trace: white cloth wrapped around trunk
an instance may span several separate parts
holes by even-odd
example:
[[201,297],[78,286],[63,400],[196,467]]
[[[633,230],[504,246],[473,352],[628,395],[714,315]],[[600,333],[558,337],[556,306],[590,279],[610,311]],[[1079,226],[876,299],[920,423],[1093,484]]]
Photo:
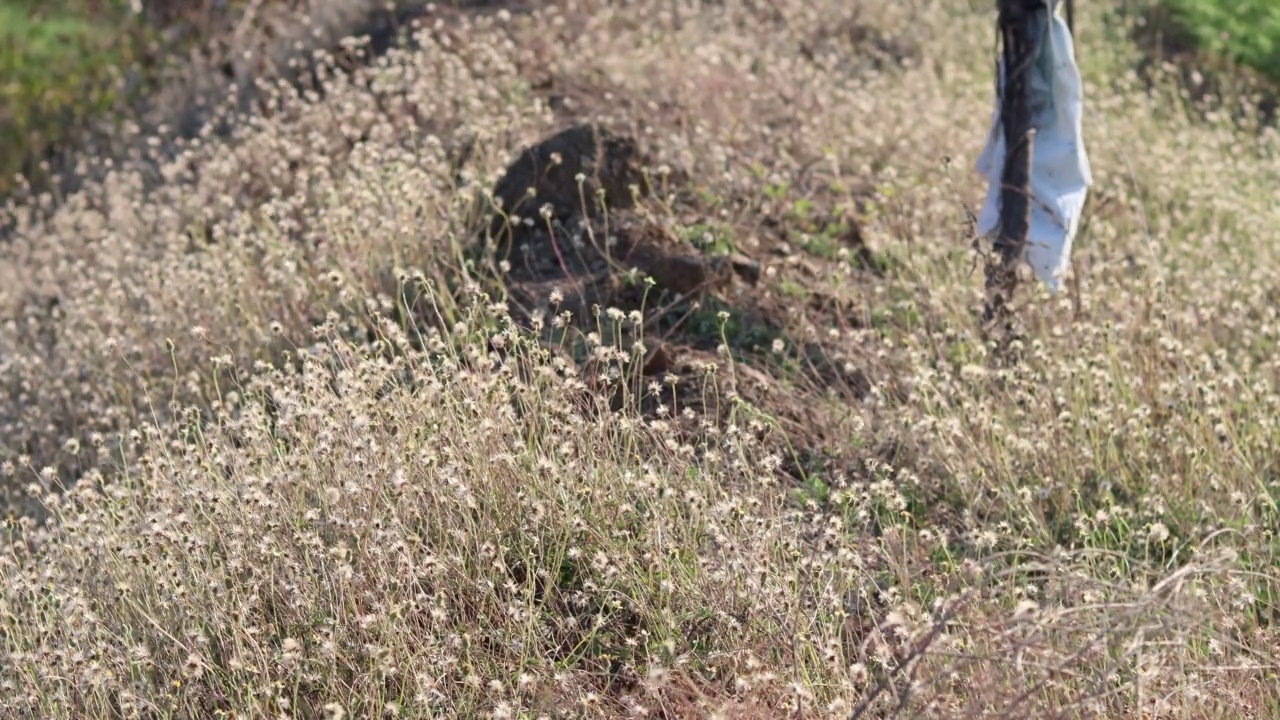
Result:
[[[1034,14],[1042,21],[1036,29],[1043,39],[1040,52],[1031,69],[1029,106],[1032,125],[1036,130],[1032,153],[1031,186],[1031,218],[1026,258],[1038,278],[1055,294],[1069,266],[1072,246],[1092,178],[1082,132],[1083,93],[1081,75],[1076,64],[1070,28],[1057,13],[1063,0],[1043,0],[1047,12]],[[989,134],[983,151],[976,164],[976,170],[988,178],[987,196],[978,219],[978,233],[988,237],[998,229],[1000,186],[1006,151],[1000,120],[999,94],[997,95]],[[999,81],[1003,87],[1005,69],[1001,58]]]

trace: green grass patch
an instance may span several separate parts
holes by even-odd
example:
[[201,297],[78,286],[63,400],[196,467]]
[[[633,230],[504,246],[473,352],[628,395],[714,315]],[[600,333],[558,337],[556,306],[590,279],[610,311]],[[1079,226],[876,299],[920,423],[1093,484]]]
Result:
[[123,68],[135,61],[141,37],[124,2],[98,3],[32,3],[19,0],[0,0],[0,195],[12,189],[15,173],[21,173],[37,183],[43,178],[40,163],[56,149],[75,142],[75,136],[92,119],[101,117],[120,99],[118,79]]
[[1199,49],[1255,70],[1271,79],[1280,81],[1280,4],[1272,0],[1163,0],[1173,17]]

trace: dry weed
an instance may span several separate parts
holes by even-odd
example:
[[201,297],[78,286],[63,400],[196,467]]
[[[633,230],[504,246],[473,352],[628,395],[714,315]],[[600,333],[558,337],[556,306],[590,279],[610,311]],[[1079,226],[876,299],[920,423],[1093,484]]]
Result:
[[[303,94],[281,84],[229,139],[194,139],[172,161],[122,160],[43,220],[23,216],[0,261],[0,452],[13,503],[39,501],[38,518],[10,516],[0,559],[0,703],[9,717],[1021,717],[1273,717],[1275,713],[1278,356],[1275,133],[1243,136],[1228,117],[1185,113],[1175,91],[1143,92],[1095,14],[1081,17],[1096,187],[1070,290],[1053,299],[1028,291],[1020,309],[1031,331],[1018,366],[996,367],[976,328],[981,292],[963,222],[983,191],[969,168],[990,120],[990,13],[958,3],[563,1],[526,14],[496,9],[426,18],[415,43]],[[703,419],[640,369],[647,317],[604,307],[595,318],[518,317],[501,297],[485,294],[469,244],[496,179],[521,146],[587,115],[641,140],[656,162],[684,170],[696,200],[659,218],[692,246],[710,238],[763,263],[760,287],[725,289],[704,330],[715,357],[675,380],[721,397],[730,412]],[[779,330],[756,355],[732,339],[752,334],[732,309],[745,293],[772,310]],[[846,247],[826,218],[852,218],[866,248]],[[857,393],[817,371],[819,360],[857,374]]]

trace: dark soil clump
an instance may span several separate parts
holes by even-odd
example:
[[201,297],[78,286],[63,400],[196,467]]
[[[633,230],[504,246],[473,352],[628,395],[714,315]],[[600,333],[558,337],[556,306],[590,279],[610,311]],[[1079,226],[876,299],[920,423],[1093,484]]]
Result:
[[[660,402],[715,415],[727,411],[727,404],[705,401],[702,391],[718,340],[705,318],[721,308],[734,310],[777,335],[778,327],[748,293],[738,293],[732,306],[726,300],[735,284],[754,287],[761,277],[759,263],[741,254],[707,254],[678,237],[668,201],[678,197],[686,176],[679,170],[658,174],[635,140],[595,124],[574,124],[523,150],[492,190],[496,205],[478,245],[518,320],[531,325],[537,317],[568,312],[570,321],[556,332],[583,337],[609,325],[599,314],[611,308],[628,314],[626,337],[605,337],[600,340],[631,348],[640,336],[646,349],[639,361],[639,375],[657,380],[676,379],[640,402],[645,410],[655,411]],[[579,352],[589,386],[595,379],[588,352]],[[626,392],[615,388],[614,406],[620,405]]]
[[544,302],[555,292],[564,297],[564,308],[585,319],[592,307],[615,307],[624,311],[643,310],[647,302],[695,300],[730,284],[735,274],[752,283],[759,277],[758,265],[746,257],[706,256],[679,240],[663,220],[661,209],[650,202],[671,179],[684,177],[677,171],[656,180],[648,159],[632,138],[615,134],[596,124],[579,124],[567,128],[524,150],[494,187],[493,196],[498,208],[490,219],[483,246],[493,252],[487,259],[502,270],[504,284],[515,300],[527,308]]

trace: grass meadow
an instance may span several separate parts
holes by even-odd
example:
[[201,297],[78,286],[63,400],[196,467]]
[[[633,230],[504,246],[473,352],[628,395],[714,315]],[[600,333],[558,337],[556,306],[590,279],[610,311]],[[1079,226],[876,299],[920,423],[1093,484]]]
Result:
[[1198,101],[1172,64],[1148,63],[1100,3],[1079,2],[1077,21],[1094,183],[1066,289],[1054,297],[1026,282],[1015,307],[1026,329],[1013,354],[997,353],[979,329],[983,277],[970,226],[986,188],[973,167],[991,120],[994,13],[973,2],[562,0],[433,8],[405,29],[412,42],[349,70],[361,42],[317,54],[315,78],[258,82],[252,112],[230,95],[211,113],[232,130],[138,141],[125,157],[84,156],[75,194],[31,193],[7,205],[11,239],[0,243],[0,474],[9,510],[0,539],[0,714],[12,718],[1280,718],[1280,507],[1280,140],[1248,97]]

